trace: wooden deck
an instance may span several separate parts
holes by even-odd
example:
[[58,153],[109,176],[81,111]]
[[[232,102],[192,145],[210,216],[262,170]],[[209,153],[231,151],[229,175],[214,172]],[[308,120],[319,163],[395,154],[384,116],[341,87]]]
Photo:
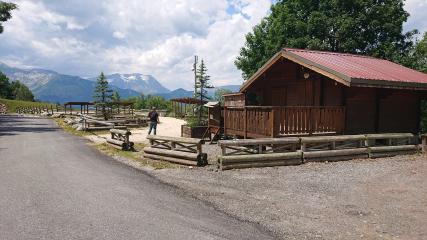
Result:
[[227,135],[235,135],[247,138],[278,137],[296,135],[331,134],[339,134],[343,133],[345,126],[345,107],[340,107],[330,106],[326,107],[322,106],[301,106],[289,107],[267,106],[247,106],[243,107],[224,107],[224,133]]

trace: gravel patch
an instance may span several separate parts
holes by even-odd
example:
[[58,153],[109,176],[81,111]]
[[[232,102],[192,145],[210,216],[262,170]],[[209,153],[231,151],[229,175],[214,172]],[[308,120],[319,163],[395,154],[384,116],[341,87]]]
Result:
[[[178,187],[198,198],[212,204],[218,209],[228,213],[242,220],[258,223],[285,239],[427,239],[427,183],[427,155],[414,155],[377,159],[355,160],[342,162],[312,163],[296,166],[250,169],[217,172],[215,167],[185,169],[168,169],[151,172],[161,180]],[[208,160],[213,163],[220,149],[215,145],[205,145],[204,150],[212,157]]]

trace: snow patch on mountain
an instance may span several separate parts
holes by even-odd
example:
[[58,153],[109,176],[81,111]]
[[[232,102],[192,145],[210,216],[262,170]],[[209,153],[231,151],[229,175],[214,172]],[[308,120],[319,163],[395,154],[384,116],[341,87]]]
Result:
[[[106,75],[107,81],[112,85],[121,88],[125,89],[129,89],[146,94],[150,94],[167,93],[171,91],[166,88],[156,79],[150,75],[145,75],[140,73],[124,74],[119,73],[115,73],[110,75]],[[94,77],[89,79],[94,81],[98,78]]]

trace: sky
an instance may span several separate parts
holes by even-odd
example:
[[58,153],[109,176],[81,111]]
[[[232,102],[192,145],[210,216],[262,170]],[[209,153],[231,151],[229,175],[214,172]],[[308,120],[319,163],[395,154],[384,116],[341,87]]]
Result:
[[[205,61],[213,85],[218,86],[242,83],[241,72],[234,66],[234,61],[244,43],[246,34],[268,13],[272,0],[141,0],[7,0],[18,4],[19,10],[13,12],[13,18],[4,24],[5,30],[0,36],[0,61],[12,66],[26,68],[43,68],[66,74],[88,77],[98,76],[101,71],[108,73],[139,73],[153,75],[166,87],[172,90],[178,88],[192,89],[193,78],[192,67],[194,54]],[[406,0],[405,8],[411,15],[403,30],[419,29],[421,33],[427,31],[427,0]]]

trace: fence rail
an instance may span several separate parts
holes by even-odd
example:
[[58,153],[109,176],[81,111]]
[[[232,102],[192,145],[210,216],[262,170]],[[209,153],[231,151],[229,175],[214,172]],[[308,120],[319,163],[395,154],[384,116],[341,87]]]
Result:
[[51,114],[53,115],[55,111],[58,112],[59,110],[58,106],[48,105],[44,105],[46,106],[27,106],[17,107],[16,109],[16,113],[21,114],[40,114],[44,113]]
[[345,107],[330,107],[304,106],[292,107],[248,106],[243,107],[224,107],[224,124],[225,134],[230,135],[236,135],[253,138],[266,137],[278,137],[282,135],[308,135],[326,133],[334,133],[338,134],[344,132],[345,122]]
[[[417,137],[409,133],[392,133],[387,134],[350,135],[332,136],[293,137],[283,138],[259,139],[229,140],[220,140],[218,143],[222,150],[222,154],[218,157],[218,169],[225,170],[239,168],[264,167],[291,165],[295,165],[315,161],[340,161],[358,158],[370,158],[385,157],[416,153],[421,146],[417,146]],[[427,141],[427,136],[422,136],[425,145]]]
[[163,136],[150,135],[146,137],[150,143],[150,147],[146,147],[143,149],[144,153],[144,158],[162,161],[166,161],[184,165],[203,166],[207,165],[207,154],[202,152],[202,140],[193,138],[182,138]]

